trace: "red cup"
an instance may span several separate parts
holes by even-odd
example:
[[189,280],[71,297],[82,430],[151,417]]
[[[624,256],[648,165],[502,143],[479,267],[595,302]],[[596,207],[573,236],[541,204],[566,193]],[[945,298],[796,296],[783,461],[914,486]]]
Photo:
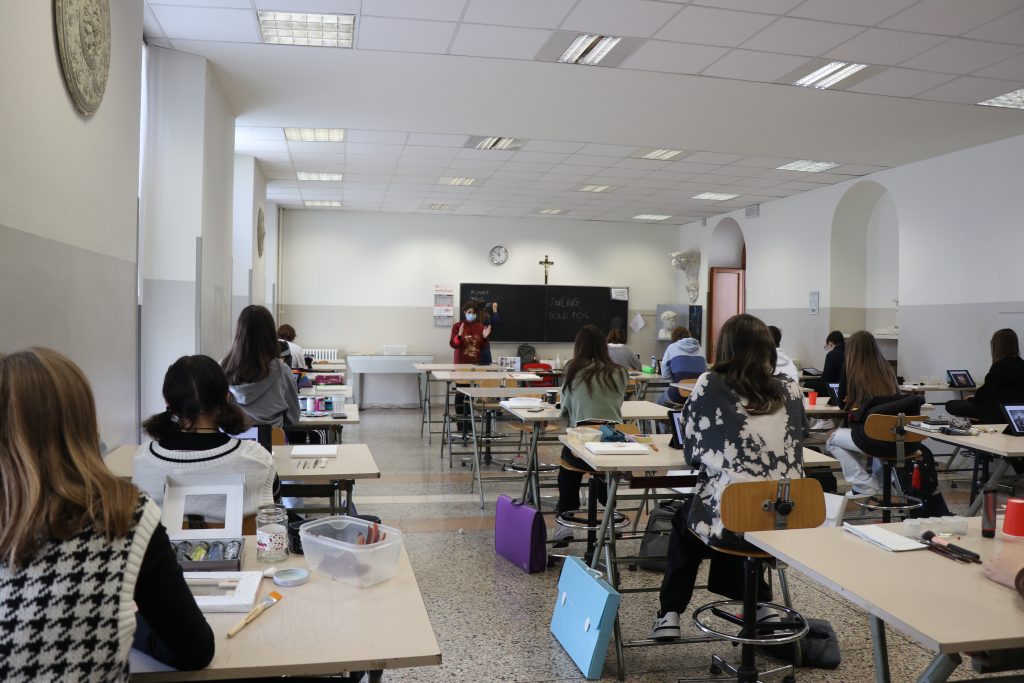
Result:
[[813,391],[809,391],[807,395],[809,405],[816,405],[817,398],[819,393]]
[[1010,498],[1006,500],[1006,509],[1002,529],[1004,534],[1012,536],[1024,537],[1024,499],[1020,498]]

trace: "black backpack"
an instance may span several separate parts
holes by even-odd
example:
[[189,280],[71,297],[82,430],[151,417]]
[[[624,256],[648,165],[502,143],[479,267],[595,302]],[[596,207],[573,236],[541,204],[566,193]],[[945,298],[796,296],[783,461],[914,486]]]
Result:
[[639,566],[646,570],[665,573],[667,561],[664,559],[667,554],[673,519],[683,505],[683,501],[673,500],[662,503],[656,508],[651,511],[645,532],[640,544],[639,557],[644,558],[655,557],[659,559],[641,559]]
[[533,363],[537,362],[536,350],[532,345],[525,343],[518,345],[517,354],[521,361],[520,366],[521,368],[528,363]]
[[864,424],[870,414],[896,415],[900,413],[907,415],[918,415],[925,398],[921,395],[913,395],[905,396],[897,395],[893,396],[872,398],[861,407],[849,414],[849,425],[851,429],[851,438],[859,450],[865,454],[886,457],[895,457],[897,444],[868,438],[865,433]]

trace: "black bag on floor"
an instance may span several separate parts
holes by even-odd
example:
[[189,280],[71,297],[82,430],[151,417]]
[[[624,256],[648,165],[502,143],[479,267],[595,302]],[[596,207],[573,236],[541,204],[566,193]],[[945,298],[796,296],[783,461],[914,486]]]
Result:
[[841,661],[841,657],[838,638],[831,624],[825,620],[808,618],[809,632],[805,637],[795,643],[781,645],[757,647],[766,653],[785,662],[795,663],[794,648],[800,647],[799,667],[834,669],[838,667]]
[[662,503],[650,513],[646,529],[640,545],[639,554],[641,558],[657,557],[661,559],[653,559],[643,560],[638,564],[642,569],[662,573],[666,572],[666,562],[664,558],[667,554],[673,519],[683,505],[683,501],[673,500]]
[[[903,489],[908,495],[920,498],[923,503],[922,507],[909,513],[911,518],[927,517],[948,516],[952,514],[948,508],[939,487],[938,474],[933,454],[924,444],[917,444],[921,454],[920,458],[906,461],[904,467],[896,473]],[[920,473],[920,488],[913,487],[913,474],[916,463]]]

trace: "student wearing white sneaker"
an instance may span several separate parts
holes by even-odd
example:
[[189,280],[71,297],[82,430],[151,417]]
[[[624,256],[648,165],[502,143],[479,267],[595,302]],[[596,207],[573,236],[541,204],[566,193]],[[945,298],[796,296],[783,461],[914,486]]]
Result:
[[[628,374],[626,370],[612,361],[602,332],[594,325],[585,325],[575,338],[574,358],[566,366],[562,390],[561,413],[567,417],[570,427],[586,420],[604,420],[621,423],[621,411]],[[593,471],[587,463],[573,455],[568,447],[563,447],[557,481],[559,494],[558,509],[560,513],[578,510],[580,506],[579,491],[584,473]],[[563,543],[572,538],[572,529],[561,525],[556,525],[554,539]],[[600,487],[599,501],[604,504],[605,488]]]
[[[733,600],[744,597],[743,557],[715,552],[711,546],[742,550],[751,548],[742,538],[724,529],[720,515],[721,497],[728,483],[803,476],[800,442],[804,434],[805,418],[801,392],[796,382],[786,375],[774,375],[776,364],[775,345],[765,324],[751,315],[739,315],[729,319],[722,327],[713,368],[699,377],[683,410],[685,459],[700,470],[694,496],[674,517],[669,542],[666,573],[661,586],[660,607],[650,637],[657,640],[679,638],[679,615],[685,612],[692,596],[700,564],[706,557],[711,559],[708,590]],[[770,584],[762,576],[758,597],[770,601]],[[767,610],[758,616],[765,619],[771,612]]]
[[[839,388],[839,396],[848,415],[877,397],[888,397],[899,398],[900,391],[894,370],[882,354],[873,335],[866,331],[859,331],[852,335],[846,344],[845,359],[845,372]],[[868,461],[872,459],[860,450],[854,442],[847,418],[843,427],[832,432],[826,443],[827,451],[840,462],[845,480],[852,486],[851,495],[876,495],[882,491],[882,467],[876,461],[873,473],[868,471]]]

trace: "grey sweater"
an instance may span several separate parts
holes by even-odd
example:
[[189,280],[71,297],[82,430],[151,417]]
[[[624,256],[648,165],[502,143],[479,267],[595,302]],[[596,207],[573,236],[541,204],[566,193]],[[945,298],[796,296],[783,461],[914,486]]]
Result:
[[640,371],[642,367],[640,360],[627,344],[608,344],[608,350],[611,360],[615,363],[625,368]]
[[574,426],[583,420],[592,419],[608,420],[616,422],[622,422],[621,411],[626,383],[627,374],[624,369],[614,374],[613,386],[610,388],[594,379],[592,383],[593,392],[592,394],[579,374],[574,378],[572,386],[562,386],[561,413],[568,416],[569,425]]
[[239,405],[255,424],[267,424],[277,427],[295,425],[300,419],[297,384],[289,367],[279,360],[275,359],[268,375],[261,381],[230,386],[230,391]]

